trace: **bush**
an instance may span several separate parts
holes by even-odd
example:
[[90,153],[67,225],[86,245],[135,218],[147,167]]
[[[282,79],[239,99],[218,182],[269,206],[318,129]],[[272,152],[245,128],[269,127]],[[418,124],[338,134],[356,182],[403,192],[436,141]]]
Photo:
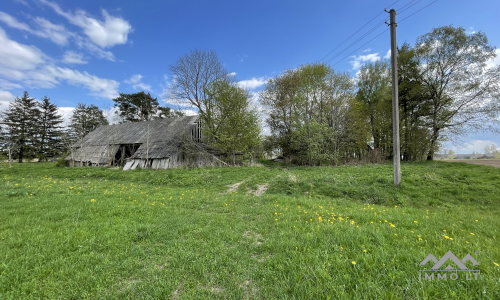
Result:
[[68,155],[68,153],[65,153],[67,154],[63,154],[58,160],[57,158],[56,167],[66,167],[66,163],[65,159]]

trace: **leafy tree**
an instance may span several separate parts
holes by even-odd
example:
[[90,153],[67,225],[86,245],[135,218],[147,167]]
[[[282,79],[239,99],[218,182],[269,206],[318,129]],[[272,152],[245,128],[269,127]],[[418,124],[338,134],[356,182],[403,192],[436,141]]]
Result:
[[113,99],[115,108],[119,108],[116,114],[120,116],[123,122],[132,122],[147,121],[158,118],[163,118],[177,116],[169,107],[163,107],[159,105],[157,98],[153,98],[149,93],[141,92],[126,94],[120,92],[118,97]]
[[450,138],[456,138],[462,135],[481,130],[499,131],[497,127],[487,125],[498,123],[498,117],[500,110],[500,65],[493,68],[487,68],[487,62],[496,57],[495,48],[488,44],[487,36],[481,32],[467,35],[462,27],[445,26],[436,28],[431,32],[421,36],[417,39],[415,49],[415,56],[420,67],[417,78],[422,84],[430,103],[429,114],[427,120],[427,126],[430,130],[430,146],[427,155],[427,160],[432,160],[439,141],[444,135]]
[[295,162],[312,165],[317,165],[323,162],[336,163],[341,159],[348,157],[354,140],[362,139],[363,135],[351,135],[350,128],[346,124],[354,115],[349,114],[354,96],[354,88],[350,77],[344,73],[337,73],[330,67],[324,64],[307,64],[293,70],[286,70],[281,74],[269,80],[265,89],[261,94],[262,103],[266,106],[269,116],[266,121],[271,129],[272,138],[267,139],[266,148],[269,152],[269,142],[273,140],[276,144],[274,148],[282,150],[282,155],[288,159]]
[[260,128],[258,122],[258,117],[256,111],[251,108],[249,93],[235,84],[225,80],[212,82],[206,89],[206,105],[210,102],[211,109],[203,113],[200,113],[199,117],[203,125],[203,133],[210,145],[217,149],[227,157],[234,165],[236,162],[236,155],[241,155],[243,159],[247,158],[252,155],[252,151],[260,144]]
[[358,77],[358,89],[356,97],[358,101],[364,104],[363,110],[368,118],[373,140],[373,146],[375,151],[380,151],[383,156],[388,157],[392,156],[392,106],[391,81],[388,61],[376,61],[378,62],[364,64],[361,68]]
[[58,109],[56,105],[50,102],[50,98],[46,96],[42,100],[42,102],[38,105],[39,109],[39,116],[37,124],[37,132],[36,151],[40,161],[46,161],[48,157],[53,157],[61,153],[63,149],[61,138],[62,134],[62,126],[63,120],[62,115],[58,114]]
[[448,152],[448,158],[450,159],[454,159],[454,154],[455,154],[453,150],[450,149]]
[[3,114],[3,122],[6,126],[6,140],[9,140],[10,148],[16,150],[17,157],[20,163],[27,157],[34,157],[37,132],[38,128],[37,127],[40,114],[36,100],[30,96],[26,90],[22,97],[18,97],[12,102]]
[[490,145],[486,145],[484,148],[484,154],[490,154],[492,153]]
[[403,160],[410,161],[421,159],[427,154],[431,145],[430,138],[431,136],[426,123],[426,118],[428,117],[430,109],[430,103],[423,86],[422,82],[418,80],[420,69],[419,63],[415,56],[415,51],[408,43],[404,43],[398,50],[398,83],[400,118],[401,149]]
[[78,103],[70,119],[70,126],[73,130],[77,139],[81,139],[85,136],[90,132],[94,130],[98,127],[104,125],[110,124],[104,115],[102,110],[94,104],[88,105],[82,103]]

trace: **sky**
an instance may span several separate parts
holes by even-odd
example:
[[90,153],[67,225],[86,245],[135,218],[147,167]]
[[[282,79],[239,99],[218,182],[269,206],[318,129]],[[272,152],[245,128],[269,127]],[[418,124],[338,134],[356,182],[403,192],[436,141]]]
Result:
[[[77,103],[95,104],[104,108],[111,108],[118,92],[129,93],[145,90],[161,101],[172,78],[169,68],[177,59],[195,49],[214,50],[228,71],[234,73],[239,84],[255,93],[265,86],[266,80],[279,74],[284,70],[319,61],[328,62],[336,71],[347,72],[354,77],[362,63],[375,61],[390,56],[390,35],[386,25],[382,25],[348,49],[344,50],[378,23],[389,17],[383,8],[394,8],[397,13],[397,42],[414,44],[417,37],[429,32],[434,28],[449,25],[466,28],[469,33],[483,31],[492,46],[500,47],[500,20],[498,16],[500,0],[458,1],[454,0],[346,1],[221,1],[161,0],[139,1],[94,0],[78,1],[44,0],[1,0],[0,15],[0,110],[26,90],[33,98],[41,99],[46,94],[67,118]],[[446,148],[459,153],[483,152],[484,146],[493,143],[500,147],[500,136],[489,133],[475,133],[464,137],[461,145],[447,143]],[[500,49],[498,57],[489,64],[500,64]]]

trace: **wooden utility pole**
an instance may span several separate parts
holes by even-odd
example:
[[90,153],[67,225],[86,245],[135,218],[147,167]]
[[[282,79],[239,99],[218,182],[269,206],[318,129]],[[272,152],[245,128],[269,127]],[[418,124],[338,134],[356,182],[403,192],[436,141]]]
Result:
[[394,177],[394,184],[399,185],[401,181],[400,156],[400,148],[399,125],[399,115],[398,92],[397,58],[396,45],[396,12],[393,8],[389,11],[390,15],[390,23],[391,49],[391,56],[392,78],[392,110],[393,132],[393,155]]

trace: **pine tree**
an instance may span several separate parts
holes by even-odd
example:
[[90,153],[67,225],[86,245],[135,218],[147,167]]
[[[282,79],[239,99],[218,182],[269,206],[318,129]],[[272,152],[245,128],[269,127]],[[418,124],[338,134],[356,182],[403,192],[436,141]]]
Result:
[[8,108],[3,115],[3,122],[6,126],[7,134],[7,138],[14,143],[18,160],[21,164],[24,158],[35,156],[35,148],[38,123],[40,112],[36,100],[30,96],[26,90],[21,98],[17,97],[14,102],[10,103]]
[[70,127],[72,128],[78,139],[82,139],[84,137],[90,132],[94,130],[98,127],[102,125],[108,125],[109,123],[105,116],[104,117],[103,111],[96,106],[92,104],[87,106],[87,105],[79,102],[70,119]]
[[39,103],[40,116],[38,124],[38,134],[37,138],[36,151],[40,161],[47,161],[48,158],[59,155],[63,150],[61,138],[62,134],[62,126],[63,120],[62,115],[58,114],[58,109],[56,105],[50,102],[50,98],[45,95],[40,104]]

